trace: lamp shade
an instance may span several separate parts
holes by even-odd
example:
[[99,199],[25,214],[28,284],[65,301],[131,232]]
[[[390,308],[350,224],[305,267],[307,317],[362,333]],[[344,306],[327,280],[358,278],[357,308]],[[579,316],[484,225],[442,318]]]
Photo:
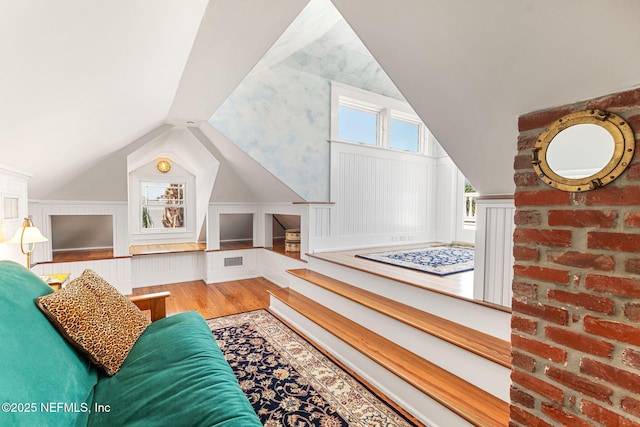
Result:
[[30,218],[26,218],[19,230],[18,228],[12,238],[7,241],[7,243],[14,243],[16,244],[27,243],[25,244],[44,242],[48,241],[48,239],[42,235],[39,229],[34,226]]

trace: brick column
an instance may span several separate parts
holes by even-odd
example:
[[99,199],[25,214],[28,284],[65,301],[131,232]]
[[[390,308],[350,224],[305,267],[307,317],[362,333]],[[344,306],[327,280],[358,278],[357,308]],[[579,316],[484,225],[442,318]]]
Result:
[[[511,399],[511,426],[640,426],[640,145],[637,141],[640,130],[640,89],[638,89],[565,106],[523,115],[519,120],[518,153],[514,161],[516,190],[515,197],[514,266],[512,332],[513,361]],[[570,193],[556,190],[538,180],[531,165],[531,150],[539,134],[554,121],[566,114],[586,109],[600,109],[616,113],[627,120],[636,133],[636,154],[630,167],[613,183],[603,188],[583,193]]]

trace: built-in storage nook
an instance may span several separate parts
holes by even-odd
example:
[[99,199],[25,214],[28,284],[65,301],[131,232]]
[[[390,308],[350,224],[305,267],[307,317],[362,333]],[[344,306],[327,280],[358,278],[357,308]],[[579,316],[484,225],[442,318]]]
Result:
[[223,213],[219,215],[219,228],[220,249],[229,249],[252,248],[254,245],[254,215],[251,213]]
[[[283,254],[299,258],[300,256],[300,250],[301,234],[300,236],[301,219],[300,215],[282,214],[271,214],[271,227],[272,233],[271,244],[267,241],[265,246]],[[269,226],[268,220],[266,225]]]
[[50,239],[53,256],[53,261],[65,261],[86,259],[109,258],[114,256],[113,215],[50,215],[51,233]]

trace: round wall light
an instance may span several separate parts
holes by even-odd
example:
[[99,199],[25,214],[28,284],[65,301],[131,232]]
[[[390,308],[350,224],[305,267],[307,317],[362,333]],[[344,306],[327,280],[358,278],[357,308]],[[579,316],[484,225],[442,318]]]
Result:
[[165,173],[167,173],[171,168],[171,164],[166,160],[162,160],[157,163],[157,168],[160,172]]

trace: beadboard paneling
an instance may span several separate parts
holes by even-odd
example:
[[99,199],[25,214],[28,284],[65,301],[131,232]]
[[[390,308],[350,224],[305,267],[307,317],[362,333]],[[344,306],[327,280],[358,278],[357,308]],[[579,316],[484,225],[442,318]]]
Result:
[[[254,249],[206,252],[207,270],[205,279],[206,283],[218,283],[233,280],[237,280],[260,277],[262,272],[261,263],[261,254],[264,249],[258,248]],[[241,264],[237,265],[225,266],[225,259],[240,259]]]
[[175,253],[144,255],[136,256],[132,257],[132,287],[136,288],[141,287],[174,283],[198,280],[202,280],[206,269],[206,263],[205,254],[202,250],[193,252]]
[[117,289],[123,294],[127,295],[132,293],[131,278],[132,270],[130,257],[124,257],[122,258],[114,258],[99,260],[41,264],[35,265],[31,270],[38,274],[70,273],[70,279],[77,278],[86,269],[90,269],[94,271],[101,277]]
[[346,237],[352,240],[352,244],[385,244],[391,241],[427,240],[427,223],[429,183],[429,171],[435,160],[427,157],[351,144],[332,142],[331,168],[332,172],[331,189],[331,199],[337,203],[332,212],[331,224],[338,239]]
[[477,202],[476,260],[474,280],[474,297],[489,302],[508,307],[511,307],[513,271],[513,244],[514,218],[515,208],[512,199],[498,200],[485,200],[479,199]]

